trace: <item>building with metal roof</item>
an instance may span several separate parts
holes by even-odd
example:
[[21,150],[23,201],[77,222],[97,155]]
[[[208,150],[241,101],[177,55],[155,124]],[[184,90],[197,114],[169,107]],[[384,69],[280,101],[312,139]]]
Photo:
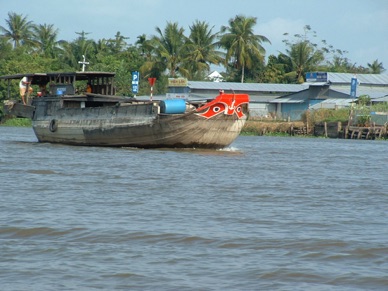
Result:
[[270,102],[273,100],[286,95],[309,89],[309,85],[299,84],[278,84],[256,83],[245,83],[223,82],[213,82],[193,81],[189,81],[188,86],[190,90],[190,96],[200,98],[212,98],[221,90],[227,93],[232,92],[249,94],[250,98],[250,114],[253,116],[267,116],[271,113],[276,112],[276,105]]
[[240,93],[245,92],[250,92],[255,95],[257,95],[261,92],[280,93],[286,93],[297,92],[304,89],[308,88],[308,85],[300,84],[278,84],[256,83],[246,83],[224,82],[216,82],[194,81],[188,81],[188,85],[192,92],[203,92],[210,91],[214,94],[214,90],[228,90],[238,92]]
[[[301,114],[308,109],[321,108],[328,106],[335,108],[347,106],[356,98],[362,95],[369,95],[373,102],[385,102],[388,95],[388,74],[359,74],[323,72],[319,73],[309,73],[305,76],[308,81],[302,84],[278,84],[256,83],[211,82],[195,81],[188,81],[188,89],[190,98],[213,98],[221,89],[225,92],[245,93],[250,95],[250,112],[251,116],[263,116],[274,115],[286,119],[297,120],[301,118]],[[357,84],[355,96],[351,96],[351,82],[356,76]],[[325,102],[320,106],[318,103]]]
[[[370,96],[373,102],[384,102],[382,98],[388,97],[388,75],[378,74],[359,74],[357,75],[345,73],[339,73],[324,72],[320,73],[310,73],[306,74],[307,81],[303,84],[309,86],[309,90],[289,94],[270,101],[277,104],[277,115],[293,120],[297,120],[301,118],[301,114],[308,109],[329,108],[342,108],[350,105],[352,101],[361,96],[366,95]],[[356,87],[352,89],[351,84],[353,78],[356,78]],[[354,90],[354,96],[350,95],[352,90]]]

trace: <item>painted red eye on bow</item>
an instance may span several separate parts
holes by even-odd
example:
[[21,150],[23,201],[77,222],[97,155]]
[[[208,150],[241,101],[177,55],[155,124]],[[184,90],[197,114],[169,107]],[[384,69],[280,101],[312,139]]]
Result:
[[208,108],[205,112],[200,114],[202,116],[208,118],[210,118],[224,112],[226,107],[226,105],[221,103],[217,103],[209,107]]
[[235,112],[238,117],[238,118],[242,118],[244,115],[241,104],[240,106],[236,107]]
[[197,109],[198,115],[202,116],[208,119],[222,113],[226,115],[232,115],[236,114],[238,118],[242,118],[244,115],[242,108],[242,104],[245,104],[249,102],[249,98],[248,95],[242,94],[236,94],[238,95],[230,94],[221,94],[211,102],[204,106]]

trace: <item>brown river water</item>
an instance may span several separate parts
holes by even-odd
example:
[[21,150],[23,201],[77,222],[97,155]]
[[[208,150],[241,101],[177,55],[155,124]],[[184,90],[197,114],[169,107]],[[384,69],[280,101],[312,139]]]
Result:
[[31,128],[0,127],[0,291],[33,290],[388,290],[388,142],[311,138],[241,136],[227,149],[215,151],[193,149],[187,150],[81,147],[38,143]]

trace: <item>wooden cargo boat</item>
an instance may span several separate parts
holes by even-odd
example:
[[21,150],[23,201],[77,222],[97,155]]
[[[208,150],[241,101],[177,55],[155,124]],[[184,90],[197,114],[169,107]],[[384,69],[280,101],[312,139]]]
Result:
[[[71,73],[46,73],[3,76],[0,79],[8,81],[8,88],[13,85],[12,80],[19,80],[25,76],[31,79],[31,85],[39,86],[40,91],[35,94],[24,104],[19,101],[12,100],[8,89],[8,99],[5,103],[5,108],[8,113],[21,117],[31,118],[33,129],[39,142],[59,143],[74,145],[155,148],[203,148],[216,149],[223,148],[231,144],[241,132],[247,118],[249,98],[247,94],[221,94],[210,100],[190,101],[182,99],[146,100],[140,100],[131,97],[115,96],[114,73],[105,72],[75,72]],[[81,81],[91,85],[91,93],[79,93],[76,89]]]

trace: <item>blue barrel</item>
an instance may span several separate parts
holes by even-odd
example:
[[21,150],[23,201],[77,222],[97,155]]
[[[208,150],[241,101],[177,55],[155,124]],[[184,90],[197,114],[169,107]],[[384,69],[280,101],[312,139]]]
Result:
[[160,103],[160,109],[161,113],[170,114],[181,114],[185,112],[186,110],[186,103],[184,99],[168,99],[166,100],[162,100]]

